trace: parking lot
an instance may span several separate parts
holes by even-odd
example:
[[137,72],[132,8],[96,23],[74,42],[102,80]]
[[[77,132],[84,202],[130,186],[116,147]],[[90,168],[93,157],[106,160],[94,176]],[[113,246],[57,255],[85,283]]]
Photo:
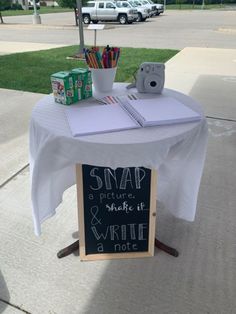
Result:
[[[164,48],[182,49],[186,47],[230,48],[236,48],[236,11],[218,10],[173,11],[169,10],[159,16],[150,18],[144,22],[122,25],[118,23],[106,23],[106,29],[98,32],[97,40],[99,45],[104,45],[108,43],[125,47]],[[74,12],[68,13],[47,14],[41,15],[42,25],[32,25],[32,16],[4,17],[5,25],[0,26],[0,37],[2,41],[11,42],[28,42],[67,45],[79,44],[79,34],[78,29],[75,25],[74,16]],[[84,32],[85,44],[92,45],[94,38],[94,32],[87,30],[87,26],[84,26]]]

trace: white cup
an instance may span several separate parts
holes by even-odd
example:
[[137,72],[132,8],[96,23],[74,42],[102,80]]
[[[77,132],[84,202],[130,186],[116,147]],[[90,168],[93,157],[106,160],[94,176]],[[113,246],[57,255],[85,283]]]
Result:
[[90,72],[91,71],[93,85],[96,91],[101,92],[110,92],[112,89],[116,73],[117,68],[115,67],[113,68],[90,68]]

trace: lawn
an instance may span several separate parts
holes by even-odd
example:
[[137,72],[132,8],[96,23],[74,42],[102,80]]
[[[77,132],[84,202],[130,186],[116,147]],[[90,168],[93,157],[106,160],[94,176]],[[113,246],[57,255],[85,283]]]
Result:
[[204,5],[204,8],[202,8],[202,5],[183,4],[179,3],[177,4],[171,4],[166,6],[166,9],[169,10],[198,10],[202,9],[206,10],[217,9],[222,9],[226,6],[225,5],[217,4],[210,4]]
[[[87,67],[86,62],[71,59],[67,59],[67,57],[75,54],[79,48],[77,45],[68,47],[32,52],[12,54],[13,55],[0,56],[0,66],[1,70],[0,83],[0,88],[12,89],[33,92],[44,93],[46,94],[51,92],[50,75],[56,72],[65,70],[66,71],[78,67]],[[178,50],[162,49],[125,48],[121,48],[121,53],[116,76],[116,81],[121,82],[132,82],[134,73],[142,62],[162,62],[164,63],[178,53]]]
[[[43,7],[41,6],[40,10],[37,10],[40,15],[42,14],[53,13],[71,12],[74,10],[68,8],[54,7]],[[2,11],[2,16],[9,16],[26,15],[31,15],[35,12],[32,10],[5,10],[7,11]]]

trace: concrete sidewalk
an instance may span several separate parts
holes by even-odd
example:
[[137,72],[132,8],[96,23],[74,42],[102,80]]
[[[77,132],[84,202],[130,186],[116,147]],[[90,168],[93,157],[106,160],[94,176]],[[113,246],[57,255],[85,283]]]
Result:
[[5,41],[1,41],[0,51],[0,55],[5,55],[15,53],[27,52],[32,51],[45,50],[55,48],[59,48],[65,46],[63,45],[55,44],[39,43],[19,42],[13,42]]
[[236,166],[235,162],[236,148],[236,50],[220,49],[185,48],[166,64],[166,87],[181,91],[200,101],[208,117],[209,131],[209,142],[205,168],[199,193],[197,217],[193,224],[174,218],[162,208],[158,209],[158,219],[157,230],[158,238],[179,250],[180,256],[175,259],[160,251],[152,258],[129,260],[81,262],[75,254],[58,261],[56,254],[59,249],[71,243],[77,238],[76,195],[74,187],[65,192],[63,204],[59,206],[56,215],[43,224],[41,238],[34,237],[31,213],[29,172],[28,165],[28,126],[31,110],[35,103],[43,95],[0,89],[0,119],[2,130],[0,134],[1,162],[0,225],[0,313],[65,314],[96,313],[109,314],[140,313],[155,314],[170,313],[185,314],[214,313],[225,314],[234,313],[236,305],[236,209]]

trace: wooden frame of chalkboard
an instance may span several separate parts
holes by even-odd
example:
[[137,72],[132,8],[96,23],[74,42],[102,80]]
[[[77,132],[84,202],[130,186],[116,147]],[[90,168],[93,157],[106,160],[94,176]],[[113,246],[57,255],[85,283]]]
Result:
[[77,192],[79,226],[80,260],[94,260],[147,257],[154,255],[155,237],[156,209],[157,172],[143,167],[132,167],[112,169],[107,167],[101,167],[77,164],[76,167]]

